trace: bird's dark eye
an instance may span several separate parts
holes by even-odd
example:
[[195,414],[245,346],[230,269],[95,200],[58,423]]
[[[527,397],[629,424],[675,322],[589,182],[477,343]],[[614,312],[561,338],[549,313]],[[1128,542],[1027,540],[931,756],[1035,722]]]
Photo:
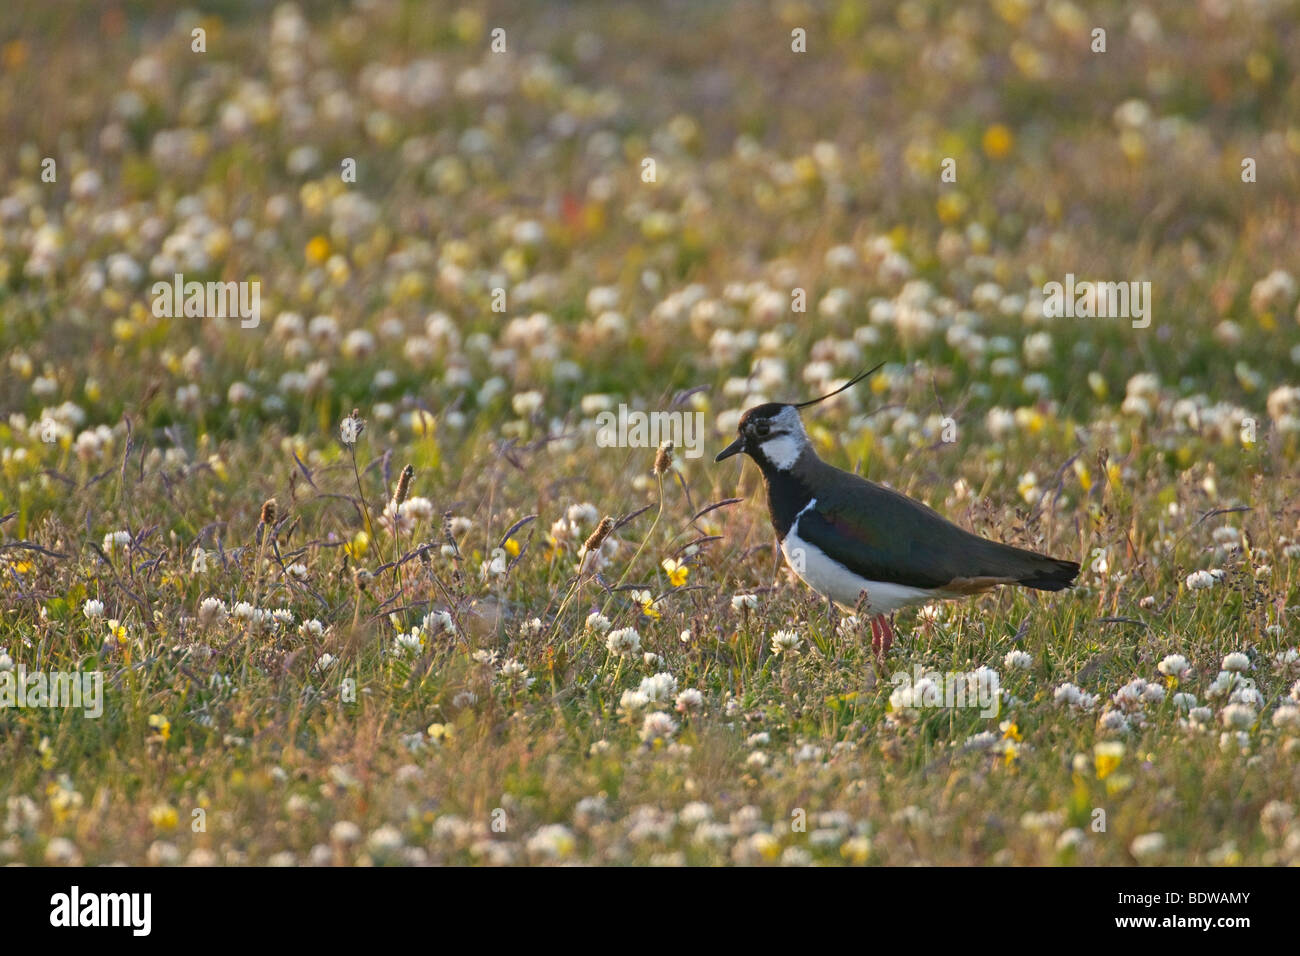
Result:
[[763,437],[769,434],[770,430],[770,426],[768,422],[760,420],[754,424],[754,432],[759,437]]

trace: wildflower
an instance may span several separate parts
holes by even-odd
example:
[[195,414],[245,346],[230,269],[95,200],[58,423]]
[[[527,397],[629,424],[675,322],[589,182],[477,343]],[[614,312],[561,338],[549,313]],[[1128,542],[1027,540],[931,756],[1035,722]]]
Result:
[[1003,124],[998,123],[990,126],[984,132],[981,142],[982,148],[986,155],[993,159],[1002,159],[1009,154],[1014,145],[1014,137],[1010,129]]
[[584,626],[586,630],[593,633],[602,634],[606,633],[610,630],[611,624],[608,618],[598,612],[593,612],[587,616]]
[[633,602],[639,605],[644,616],[656,620],[661,617],[661,613],[654,607],[655,601],[650,591],[632,591],[631,596]]
[[503,662],[498,672],[498,677],[503,684],[512,689],[528,689],[535,682],[535,678],[529,677],[528,669],[517,660],[511,659]]
[[1032,667],[1033,659],[1031,654],[1021,650],[1012,650],[1005,655],[1003,662],[1005,667],[1013,669],[1022,669],[1027,670]]
[[175,829],[179,821],[178,813],[174,807],[166,804],[161,804],[153,807],[150,811],[149,815],[151,823],[159,830],[170,830]]
[[675,706],[677,711],[684,714],[695,713],[703,710],[704,698],[701,692],[695,689],[687,688],[677,695]]
[[782,630],[774,633],[771,638],[771,649],[774,655],[788,654],[792,656],[798,654],[802,640],[796,632],[789,630]]
[[1231,703],[1221,710],[1220,717],[1225,727],[1238,730],[1246,730],[1253,726],[1257,716],[1254,708],[1246,704],[1240,703]]
[[734,610],[740,610],[744,609],[751,610],[756,608],[758,602],[757,595],[747,593],[734,595],[731,600],[731,605]]
[[642,742],[649,742],[669,738],[676,733],[678,726],[677,722],[673,720],[669,714],[661,711],[656,711],[647,715],[644,719],[640,735]]
[[564,858],[572,854],[576,846],[576,841],[571,829],[561,824],[549,824],[539,828],[527,841],[527,850],[534,859],[547,860],[555,860]]
[[686,583],[690,570],[689,566],[674,559],[669,558],[664,560],[661,565],[668,576],[670,584],[674,587],[680,587]]
[[634,655],[640,651],[640,636],[634,628],[622,628],[610,632],[606,640],[606,648],[612,654],[625,657]]
[[661,672],[641,680],[639,688],[639,692],[644,695],[649,702],[656,703],[665,703],[677,693],[677,679],[670,674]]
[[126,626],[117,619],[108,619],[107,624],[109,632],[109,640],[123,645],[127,642],[128,636],[128,631]]
[[106,552],[111,554],[129,547],[132,541],[132,535],[127,531],[118,530],[105,535],[102,541],[102,549]]
[[153,714],[148,719],[148,726],[156,731],[157,738],[164,742],[170,739],[171,725],[169,720],[164,716],[160,714]]
[[1157,669],[1160,673],[1176,680],[1185,679],[1192,674],[1192,670],[1186,658],[1179,654],[1172,654],[1164,657],[1157,665]]
[[650,703],[647,697],[641,690],[627,690],[620,696],[619,708],[626,716],[633,716],[645,708]]
[[454,730],[451,725],[442,723],[431,723],[426,730],[426,733],[432,743],[440,744],[451,738],[454,734]]
[[1210,571],[1198,570],[1189,575],[1186,579],[1186,586],[1190,589],[1196,590],[1209,588],[1215,584],[1216,578]]
[[226,603],[220,599],[208,597],[199,604],[198,618],[200,625],[206,627],[219,626],[227,620],[229,614]]
[[1112,774],[1119,766],[1125,752],[1124,744],[1117,742],[1102,742],[1095,745],[1094,750],[1094,762],[1098,779],[1104,779]]
[[1223,671],[1229,671],[1237,673],[1252,669],[1250,659],[1246,654],[1239,652],[1228,653],[1223,659],[1221,666]]
[[191,574],[205,574],[210,568],[209,555],[203,548],[196,547],[192,557],[191,570]]
[[1166,838],[1159,832],[1142,834],[1134,838],[1130,844],[1129,849],[1132,854],[1139,862],[1152,859],[1159,856],[1164,850],[1166,846]]
[[102,601],[95,599],[87,599],[83,605],[83,614],[89,620],[96,620],[103,617],[105,612],[105,607]]
[[351,415],[343,420],[340,426],[340,435],[342,443],[347,446],[354,446],[365,427],[365,421],[359,416],[359,410],[354,409]]
[[1095,707],[1099,699],[1097,695],[1088,694],[1072,683],[1067,682],[1057,687],[1054,692],[1054,701],[1058,704],[1063,704],[1073,709],[1080,710],[1090,710]]

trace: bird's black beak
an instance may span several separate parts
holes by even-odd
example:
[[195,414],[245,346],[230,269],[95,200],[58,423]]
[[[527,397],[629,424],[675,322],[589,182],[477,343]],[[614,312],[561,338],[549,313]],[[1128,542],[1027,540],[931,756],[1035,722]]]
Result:
[[715,462],[720,462],[728,458],[740,453],[744,450],[744,438],[738,438],[715,457]]

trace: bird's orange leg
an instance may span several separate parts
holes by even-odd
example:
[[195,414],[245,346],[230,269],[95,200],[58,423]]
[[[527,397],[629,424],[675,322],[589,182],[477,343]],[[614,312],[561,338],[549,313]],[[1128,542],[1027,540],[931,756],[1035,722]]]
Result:
[[872,633],[872,649],[878,657],[883,657],[892,645],[895,638],[894,632],[887,616],[881,615],[872,618],[870,622]]

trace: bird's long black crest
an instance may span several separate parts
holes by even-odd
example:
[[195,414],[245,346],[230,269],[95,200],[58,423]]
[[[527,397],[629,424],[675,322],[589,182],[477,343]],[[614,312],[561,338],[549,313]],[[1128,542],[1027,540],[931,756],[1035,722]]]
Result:
[[882,362],[876,366],[866,371],[860,373],[854,377],[841,387],[827,394],[817,398],[800,403],[793,404],[795,408],[802,408],[817,404],[838,394],[852,387],[863,380],[867,378],[880,369],[886,363]]

